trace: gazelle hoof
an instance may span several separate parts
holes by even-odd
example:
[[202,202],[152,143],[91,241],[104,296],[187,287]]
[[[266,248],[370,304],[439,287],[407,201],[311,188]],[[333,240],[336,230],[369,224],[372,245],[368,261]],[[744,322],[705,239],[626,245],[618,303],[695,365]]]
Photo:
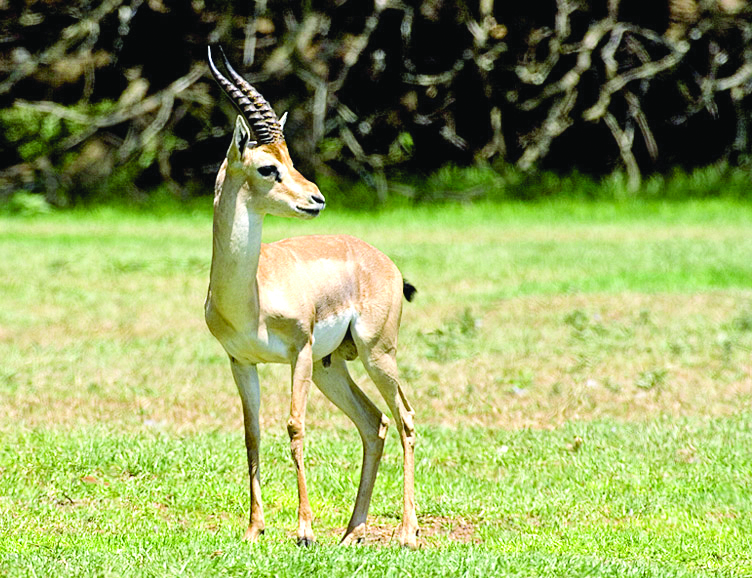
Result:
[[399,543],[401,547],[412,550],[417,550],[418,546],[417,537],[419,533],[419,529],[417,527],[412,530],[405,530],[401,529],[399,536]]
[[297,544],[299,547],[303,547],[307,548],[316,546],[317,544],[315,540],[311,538],[304,537],[302,538],[298,538],[297,540]]
[[360,524],[354,528],[350,529],[341,540],[340,544],[346,546],[359,544],[363,542],[365,538],[366,530],[366,524]]
[[260,535],[264,534],[264,529],[252,526],[249,526],[245,532],[243,537],[243,541],[251,543],[257,542]]

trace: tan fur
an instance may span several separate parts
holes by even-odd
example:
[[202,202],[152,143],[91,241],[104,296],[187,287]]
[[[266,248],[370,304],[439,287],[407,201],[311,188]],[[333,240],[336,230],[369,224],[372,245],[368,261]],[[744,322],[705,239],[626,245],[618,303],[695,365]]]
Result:
[[[233,374],[242,399],[251,486],[251,515],[245,538],[253,542],[264,529],[258,468],[260,386],[255,365],[266,362],[290,363],[292,372],[291,408],[288,424],[293,459],[296,466],[299,501],[298,541],[304,545],[313,541],[312,514],[308,500],[303,459],[306,402],[311,381],[353,420],[361,435],[365,452],[356,504],[343,543],[359,541],[365,533],[367,514],[382,450],[387,419],[350,378],[345,361],[358,355],[394,415],[404,451],[403,520],[399,537],[401,543],[415,548],[417,532],[413,484],[414,414],[400,386],[395,358],[402,307],[403,280],[399,271],[387,256],[361,240],[345,235],[296,237],[269,244],[261,244],[261,226],[265,213],[298,218],[313,218],[325,203],[317,187],[294,169],[285,142],[238,148],[247,128],[239,119],[227,157],[218,174],[215,195],[213,255],[206,307],[206,324],[230,356]],[[258,167],[276,166],[278,178],[260,176]]]

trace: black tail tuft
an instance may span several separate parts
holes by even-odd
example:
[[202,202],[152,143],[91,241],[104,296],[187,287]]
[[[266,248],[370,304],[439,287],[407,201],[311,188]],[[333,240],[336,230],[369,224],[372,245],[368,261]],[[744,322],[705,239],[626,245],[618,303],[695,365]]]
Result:
[[414,297],[418,290],[413,285],[408,282],[403,280],[403,293],[405,297],[408,302],[412,301]]

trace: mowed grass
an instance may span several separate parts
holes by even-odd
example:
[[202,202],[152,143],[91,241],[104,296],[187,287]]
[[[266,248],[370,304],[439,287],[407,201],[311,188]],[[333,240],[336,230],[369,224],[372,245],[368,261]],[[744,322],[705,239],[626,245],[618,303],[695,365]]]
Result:
[[[239,404],[225,355],[204,326],[202,309],[211,254],[211,212],[161,218],[106,209],[22,219],[0,219],[0,568],[7,575],[88,575],[565,576],[752,576],[752,207],[727,201],[667,204],[523,204],[426,207],[365,215],[329,212],[310,222],[267,219],[266,239],[309,233],[351,233],[388,252],[419,291],[415,302],[405,306],[399,359],[419,429],[416,478],[422,549],[408,553],[393,546],[400,513],[401,455],[395,434],[389,436],[371,510],[371,532],[364,548],[336,548],[356,494],[361,449],[355,429],[315,390],[308,412],[307,465],[319,549],[294,547],[296,494],[284,425],[289,402],[289,369],[277,365],[262,368],[262,483],[268,531],[254,547],[239,542],[247,522],[247,486]],[[383,408],[356,360],[352,372]]]

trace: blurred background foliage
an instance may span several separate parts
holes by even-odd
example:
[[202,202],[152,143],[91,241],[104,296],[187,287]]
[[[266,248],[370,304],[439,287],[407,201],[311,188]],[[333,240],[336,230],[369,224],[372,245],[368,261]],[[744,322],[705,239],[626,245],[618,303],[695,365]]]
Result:
[[[353,207],[372,207],[392,196],[424,201],[554,196],[570,185],[583,197],[640,193],[650,196],[726,194],[747,197],[752,80],[752,9],[746,0],[531,0],[527,2],[440,0],[305,0],[208,1],[204,0],[0,0],[0,201],[8,206],[36,206],[32,194],[60,207],[98,201],[136,203],[161,196],[181,200],[211,193],[214,177],[225,152],[236,112],[211,79],[205,64],[207,44],[222,44],[234,66],[258,87],[279,113],[290,112],[285,133],[299,169],[318,182],[331,199]],[[596,189],[582,186],[581,174],[606,183]],[[692,177],[669,179],[695,170]]]

